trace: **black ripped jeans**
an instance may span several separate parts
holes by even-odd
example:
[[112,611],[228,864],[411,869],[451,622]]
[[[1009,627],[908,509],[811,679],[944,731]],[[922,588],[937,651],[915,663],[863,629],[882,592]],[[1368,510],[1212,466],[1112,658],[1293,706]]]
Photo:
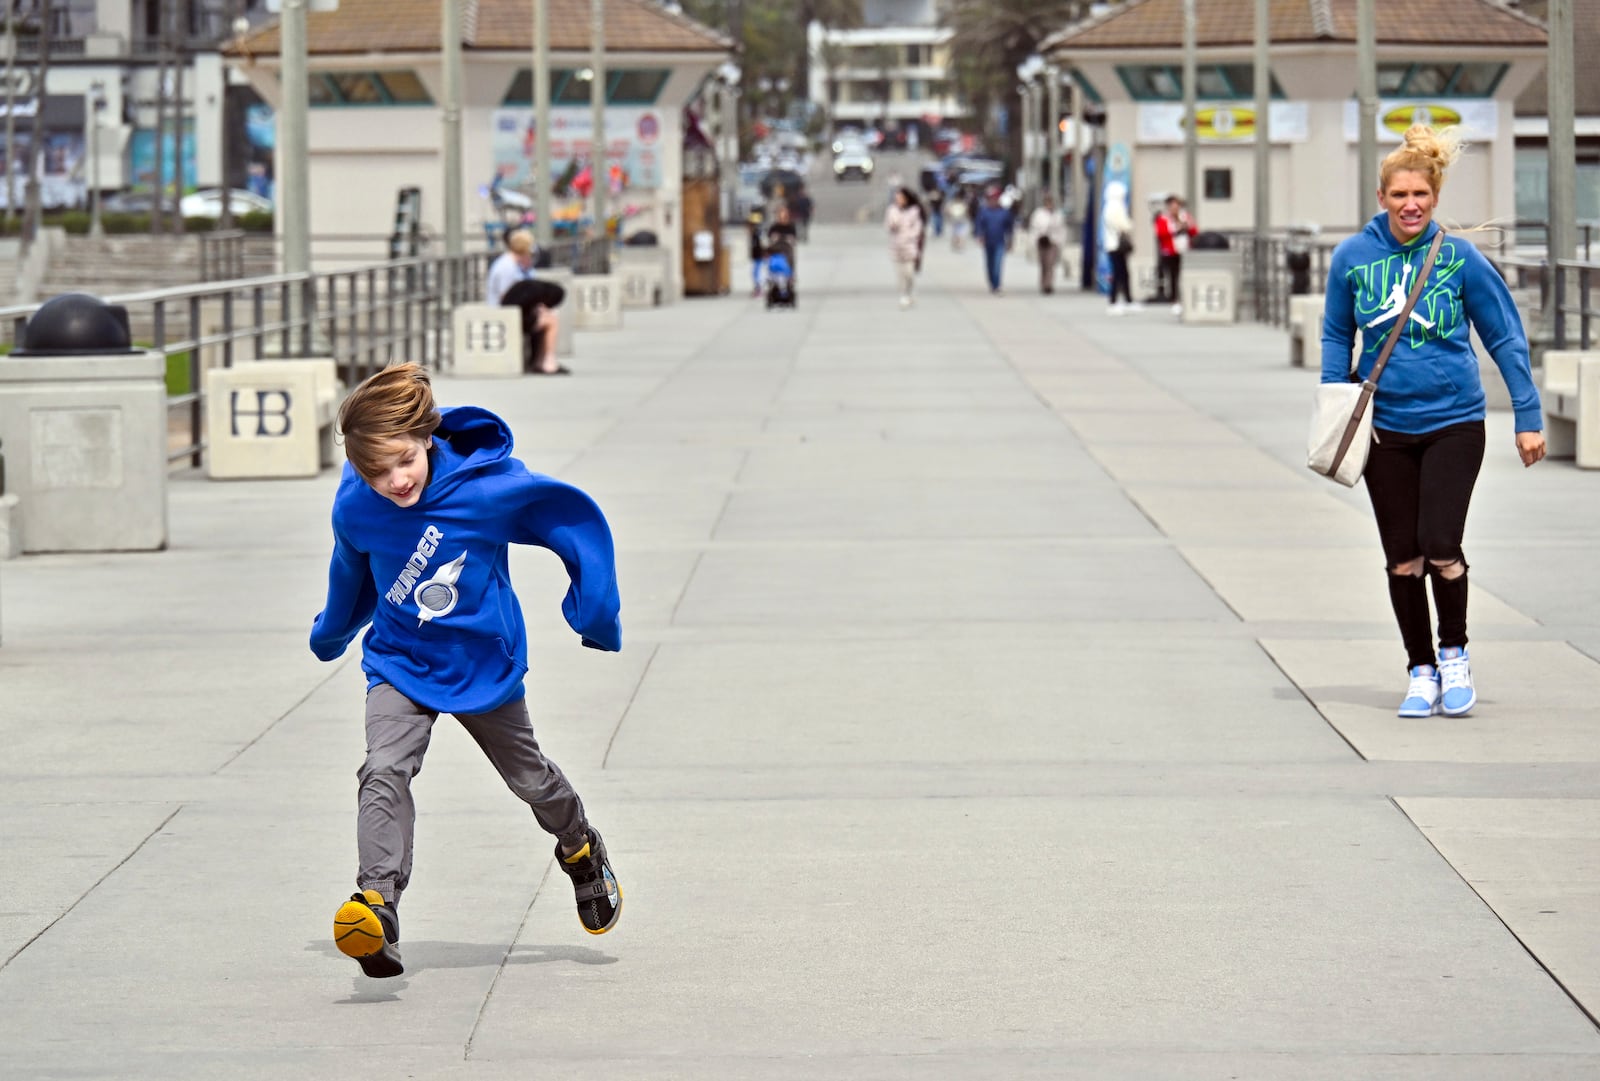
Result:
[[[1424,576],[1394,575],[1394,568],[1423,557],[1426,576],[1432,579],[1433,600],[1438,618],[1438,643],[1441,648],[1467,645],[1467,564],[1461,547],[1468,507],[1485,451],[1485,425],[1476,420],[1417,435],[1379,429],[1364,474],[1385,556],[1390,598],[1408,657],[1408,667],[1436,663],[1431,615]],[[1460,561],[1463,574],[1446,580],[1439,567]]]

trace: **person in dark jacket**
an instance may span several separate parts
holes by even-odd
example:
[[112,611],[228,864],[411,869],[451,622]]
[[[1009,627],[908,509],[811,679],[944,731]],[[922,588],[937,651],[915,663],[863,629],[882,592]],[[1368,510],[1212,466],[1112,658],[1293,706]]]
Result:
[[1010,246],[1014,222],[1011,211],[1000,205],[1000,189],[992,187],[988,190],[983,207],[979,210],[974,223],[974,230],[984,249],[986,273],[991,292],[998,295],[1002,290],[1002,276],[1005,257]]

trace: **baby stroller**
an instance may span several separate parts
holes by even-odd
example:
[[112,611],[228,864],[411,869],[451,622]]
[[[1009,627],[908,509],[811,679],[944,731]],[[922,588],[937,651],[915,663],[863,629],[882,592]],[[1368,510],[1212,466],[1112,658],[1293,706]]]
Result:
[[778,249],[767,257],[765,307],[770,310],[775,307],[797,308],[797,302],[791,258],[788,253]]

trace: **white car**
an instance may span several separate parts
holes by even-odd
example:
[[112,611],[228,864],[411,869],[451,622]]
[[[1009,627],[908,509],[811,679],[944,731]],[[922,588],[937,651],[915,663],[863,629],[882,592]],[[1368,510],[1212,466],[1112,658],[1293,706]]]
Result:
[[[222,191],[218,189],[203,189],[182,197],[179,204],[181,215],[186,218],[200,218],[219,219],[222,215]],[[232,189],[229,198],[232,214],[237,215],[252,213],[272,213],[273,202],[245,189]]]

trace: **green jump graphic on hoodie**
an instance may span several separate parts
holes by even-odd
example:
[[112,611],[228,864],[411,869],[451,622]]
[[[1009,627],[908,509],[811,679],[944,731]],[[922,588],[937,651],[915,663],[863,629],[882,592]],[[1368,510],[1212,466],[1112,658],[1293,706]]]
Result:
[[[1346,275],[1353,288],[1357,323],[1362,329],[1363,353],[1375,354],[1380,351],[1393,321],[1404,307],[1418,272],[1426,258],[1426,246],[1419,244],[1413,252],[1391,254],[1361,266],[1352,267]],[[1404,340],[1414,348],[1434,339],[1449,338],[1464,321],[1459,292],[1450,286],[1465,264],[1465,259],[1456,251],[1456,242],[1448,237],[1442,244],[1429,281],[1409,317]]]

